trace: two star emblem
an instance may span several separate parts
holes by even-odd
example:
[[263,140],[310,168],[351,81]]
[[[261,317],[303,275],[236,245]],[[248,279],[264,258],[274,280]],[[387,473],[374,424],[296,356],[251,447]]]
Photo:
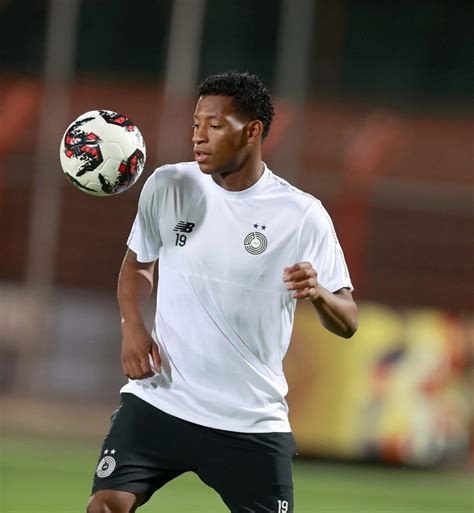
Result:
[[110,451],[110,454],[114,455],[116,451],[115,449],[109,450],[110,449],[105,449],[104,452],[104,454],[108,454]]

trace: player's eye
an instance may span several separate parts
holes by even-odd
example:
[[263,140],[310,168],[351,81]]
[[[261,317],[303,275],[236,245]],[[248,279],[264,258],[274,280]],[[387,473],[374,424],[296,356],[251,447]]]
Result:
[[220,125],[211,125],[210,124],[211,128],[215,129],[219,129],[223,127]]
[[196,129],[200,126],[198,124],[194,123],[193,122],[192,127],[194,129]]

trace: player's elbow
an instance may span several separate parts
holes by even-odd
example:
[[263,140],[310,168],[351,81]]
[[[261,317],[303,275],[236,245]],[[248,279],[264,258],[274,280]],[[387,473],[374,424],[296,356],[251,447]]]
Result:
[[346,334],[345,338],[348,339],[352,338],[358,329],[358,308],[357,304],[353,301],[352,308],[348,312],[348,318],[346,328]]
[[355,333],[356,333],[358,328],[358,324],[357,319],[347,325],[345,330],[343,334],[341,335],[345,338],[348,339],[352,338]]
[[358,321],[357,310],[356,310],[353,316],[352,316],[347,320],[346,324],[345,329],[342,335],[344,338],[349,339],[357,332],[358,328]]

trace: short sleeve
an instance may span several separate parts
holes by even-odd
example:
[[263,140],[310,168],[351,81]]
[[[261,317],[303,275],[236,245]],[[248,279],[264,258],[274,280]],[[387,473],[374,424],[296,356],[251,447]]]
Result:
[[146,181],[141,192],[136,216],[127,242],[129,248],[136,253],[138,262],[151,262],[158,259],[160,248],[162,244],[158,226],[158,212],[159,198],[157,197],[159,192],[156,183],[156,171]]
[[343,251],[340,245],[331,219],[328,213],[319,201],[315,200],[311,206],[307,209],[302,223],[298,245],[298,256],[301,261],[306,261],[311,262],[318,274],[318,280],[320,284],[331,292],[335,292],[343,288],[353,289],[349,273],[344,256]]

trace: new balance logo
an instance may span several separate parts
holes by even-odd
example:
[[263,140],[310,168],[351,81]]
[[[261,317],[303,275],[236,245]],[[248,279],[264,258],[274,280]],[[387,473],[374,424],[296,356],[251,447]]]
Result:
[[178,231],[184,233],[191,233],[195,227],[195,223],[183,221],[179,221],[181,222],[178,222],[173,231]]

